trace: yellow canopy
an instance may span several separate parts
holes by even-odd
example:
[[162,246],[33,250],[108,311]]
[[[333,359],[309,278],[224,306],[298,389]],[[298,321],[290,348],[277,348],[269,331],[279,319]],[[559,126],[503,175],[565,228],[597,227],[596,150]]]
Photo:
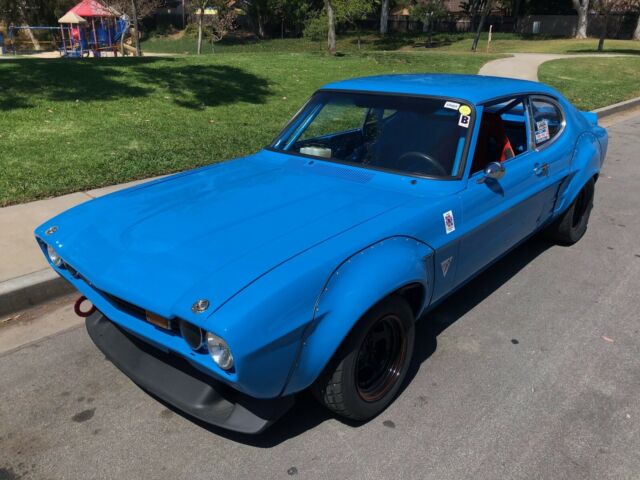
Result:
[[58,20],[58,23],[63,24],[74,24],[87,23],[87,20],[73,12],[69,11],[63,16]]

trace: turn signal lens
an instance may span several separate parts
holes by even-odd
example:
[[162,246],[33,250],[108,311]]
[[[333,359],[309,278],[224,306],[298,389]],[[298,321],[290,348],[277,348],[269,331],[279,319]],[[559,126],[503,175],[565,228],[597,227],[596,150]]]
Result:
[[228,370],[233,367],[234,361],[229,347],[223,339],[209,332],[206,335],[207,344],[211,357],[218,366],[224,370]]
[[55,266],[60,267],[62,266],[63,262],[63,261],[59,254],[49,245],[47,245],[47,253],[50,260]]

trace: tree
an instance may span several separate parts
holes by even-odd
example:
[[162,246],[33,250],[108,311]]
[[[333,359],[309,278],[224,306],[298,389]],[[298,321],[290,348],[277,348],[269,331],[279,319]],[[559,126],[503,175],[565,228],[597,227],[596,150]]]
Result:
[[640,40],[640,0],[629,0],[631,1],[630,10],[633,12],[638,13],[638,17],[635,29],[633,33],[632,38],[634,40]]
[[428,39],[424,46],[432,46],[432,36],[434,24],[442,17],[446,16],[447,12],[443,0],[417,0],[411,5],[410,10],[411,16],[423,22],[423,32],[428,33]]
[[518,27],[520,14],[521,0],[515,0],[514,5],[514,9],[513,13],[514,21],[513,30],[514,32],[518,32]]
[[382,0],[381,6],[380,23],[380,34],[383,35],[387,34],[388,30],[388,23],[390,4],[390,0]]
[[283,39],[285,35],[285,23],[293,28],[293,34],[296,35],[302,31],[302,26],[309,17],[316,13],[319,8],[315,1],[285,0],[270,0],[272,4],[270,10],[275,18],[279,19],[280,35]]
[[228,0],[195,0],[196,11],[198,23],[197,50],[198,55],[202,53],[202,45],[206,27],[212,44],[221,41],[235,26],[236,10]]
[[327,15],[328,29],[327,41],[329,53],[332,55],[336,55],[336,22],[333,4],[333,0],[325,0],[325,7]]
[[460,4],[461,11],[470,19],[471,25],[471,29],[477,29],[477,19],[484,6],[485,0],[467,0]]
[[[132,36],[133,43],[136,51],[136,57],[142,54],[141,50],[139,25],[141,20],[153,14],[161,4],[161,0],[101,0],[105,1],[106,5],[112,8],[119,13],[127,15],[131,23],[133,31]],[[124,42],[124,34],[121,41]]]
[[355,29],[357,36],[358,48],[360,51],[361,45],[361,39],[360,22],[368,17],[374,11],[375,7],[374,2],[370,0],[331,0],[332,8],[334,12],[336,23],[344,23]]
[[574,8],[578,15],[578,24],[575,37],[577,39],[586,39],[587,37],[588,16],[589,6],[589,0],[572,0]]
[[476,51],[480,36],[482,31],[487,17],[491,11],[492,5],[492,0],[484,0],[484,2],[482,0],[478,3],[485,3],[481,6],[483,6],[479,24],[477,30],[477,31],[472,44],[471,50],[475,52]]
[[637,4],[637,0],[593,0],[592,6],[600,18],[602,23],[600,31],[598,47],[598,51],[603,51],[604,47],[604,43],[607,35],[609,17],[612,12],[622,12],[632,10]]
[[265,26],[268,21],[268,15],[273,7],[271,0],[244,0],[243,5],[244,9],[252,23],[256,35],[261,39],[266,38],[266,28]]

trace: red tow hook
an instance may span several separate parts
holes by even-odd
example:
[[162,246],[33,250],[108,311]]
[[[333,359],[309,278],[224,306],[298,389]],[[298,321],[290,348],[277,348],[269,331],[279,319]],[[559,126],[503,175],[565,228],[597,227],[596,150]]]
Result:
[[83,303],[89,300],[84,296],[80,296],[75,303],[74,308],[75,313],[79,316],[84,318],[88,317],[92,314],[97,310],[95,306],[89,302],[91,306],[88,310],[84,311],[81,308]]

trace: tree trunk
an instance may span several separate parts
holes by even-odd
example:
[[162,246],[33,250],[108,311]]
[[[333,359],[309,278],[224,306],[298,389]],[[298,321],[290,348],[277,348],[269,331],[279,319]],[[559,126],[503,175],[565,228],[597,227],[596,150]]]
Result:
[[576,11],[578,15],[578,21],[575,39],[586,39],[587,37],[588,16],[589,4],[589,0],[573,0],[573,6]]
[[[19,14],[23,22],[22,26],[27,27],[29,23],[27,16],[27,1],[23,1],[19,3],[18,8]],[[32,29],[26,28],[27,34],[34,47],[34,51],[40,51],[41,47],[38,41],[31,30]]]
[[258,36],[260,39],[264,39],[266,35],[265,32],[264,23],[264,19],[262,13],[258,7],[256,10],[256,16],[258,31]]
[[201,7],[199,12],[198,15],[198,25],[197,48],[197,54],[200,55],[202,51],[203,28],[204,20],[204,7]]
[[380,26],[380,34],[385,35],[388,31],[389,4],[390,0],[383,0],[381,5]]
[[513,14],[514,16],[514,30],[513,28],[514,33],[518,33],[518,27],[520,11],[521,0],[515,0],[515,5]]
[[598,44],[598,51],[601,52],[604,50],[604,44],[607,33],[608,27],[608,12],[602,16],[603,22],[603,24],[601,28],[599,41]]
[[335,21],[335,17],[332,2],[331,0],[326,0],[326,6],[328,21],[328,50],[331,55],[336,55],[336,42]]
[[134,30],[133,40],[136,52],[136,56],[141,56],[140,37],[139,32],[139,28],[137,8],[136,0],[131,0],[132,19]]
[[491,10],[492,0],[488,0],[483,10],[481,15],[480,20],[476,34],[472,44],[471,50],[475,52],[480,38],[481,33],[483,29],[486,18]]
[[633,39],[636,40],[640,40],[640,15],[639,15],[635,30],[633,35]]

